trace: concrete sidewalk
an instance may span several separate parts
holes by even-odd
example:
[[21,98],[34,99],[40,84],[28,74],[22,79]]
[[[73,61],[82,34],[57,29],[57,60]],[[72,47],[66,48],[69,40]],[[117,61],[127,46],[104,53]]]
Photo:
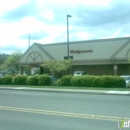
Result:
[[55,92],[70,93],[81,93],[96,94],[104,94],[119,95],[129,95],[130,97],[130,91],[122,91],[108,90],[88,90],[74,89],[58,89],[54,88],[56,89],[50,88],[37,88],[23,87],[2,87],[1,85],[0,89],[5,90],[16,90],[31,91],[36,91],[51,92]]

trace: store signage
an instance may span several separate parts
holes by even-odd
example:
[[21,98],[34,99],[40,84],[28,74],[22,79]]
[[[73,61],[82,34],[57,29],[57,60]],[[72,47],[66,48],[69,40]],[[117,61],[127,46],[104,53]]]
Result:
[[93,52],[92,48],[91,50],[70,50],[70,53],[79,53],[77,54],[84,53]]
[[[68,59],[68,56],[64,56],[64,59]],[[69,59],[73,59],[73,56],[69,56]]]

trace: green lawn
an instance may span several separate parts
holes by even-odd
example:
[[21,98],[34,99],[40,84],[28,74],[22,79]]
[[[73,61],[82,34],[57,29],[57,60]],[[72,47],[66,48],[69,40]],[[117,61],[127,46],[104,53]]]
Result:
[[105,88],[101,87],[96,87],[98,88],[94,87],[75,87],[61,86],[37,86],[23,85],[0,85],[0,87],[23,87],[36,88],[47,88],[60,89],[75,89],[88,90],[111,90],[124,91],[130,91],[130,87],[128,88],[107,88],[103,87]]

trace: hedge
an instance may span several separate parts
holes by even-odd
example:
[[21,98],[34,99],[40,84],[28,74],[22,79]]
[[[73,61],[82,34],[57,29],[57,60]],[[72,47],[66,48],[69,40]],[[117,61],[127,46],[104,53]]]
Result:
[[36,75],[32,75],[34,76],[29,76],[27,80],[27,84],[30,85],[38,85],[38,76]]
[[52,84],[51,83],[51,79],[49,75],[41,75],[39,76],[38,77],[38,85],[43,85],[44,86]]
[[0,83],[7,85],[13,84],[12,83],[12,78],[14,78],[10,75],[2,77],[2,82]]
[[0,84],[3,84],[3,77],[1,77],[0,80]]
[[124,79],[124,78],[117,76],[110,76],[106,75],[102,76],[92,76],[87,75],[83,76],[71,76],[69,80],[69,78],[70,77],[64,76],[58,81],[58,85],[61,86],[68,86],[83,87],[102,87],[117,88],[126,87],[126,83]]
[[101,76],[98,82],[101,88],[102,87],[108,87],[111,88],[109,87],[113,88],[115,87],[119,88],[126,87],[126,83],[124,78],[117,76]]
[[[117,76],[110,76],[106,75],[102,76],[89,76],[91,75],[78,76],[66,75],[68,76],[63,76],[62,78],[58,80],[57,85],[60,86],[66,86],[83,87],[102,87],[117,88],[126,87],[126,83],[124,78]],[[49,75],[41,75],[35,76],[37,75],[29,76],[22,75],[18,75],[16,76],[5,76],[1,78],[0,79],[0,84],[6,84],[23,85],[36,85],[47,86],[51,84],[51,79]]]
[[72,76],[70,75],[66,75],[68,76],[63,76],[59,81],[58,79],[58,84],[57,82],[58,86],[71,86],[71,80]]
[[19,75],[15,75],[17,76],[12,77],[14,76],[5,76],[1,78],[0,79],[0,84],[7,84],[12,85],[10,84],[17,85],[41,85],[45,86],[46,85],[50,85],[51,83],[51,79],[49,75],[36,75],[38,76],[34,75],[33,76]]
[[14,76],[12,80],[12,84],[19,85],[27,85],[27,76],[25,75],[18,75]]

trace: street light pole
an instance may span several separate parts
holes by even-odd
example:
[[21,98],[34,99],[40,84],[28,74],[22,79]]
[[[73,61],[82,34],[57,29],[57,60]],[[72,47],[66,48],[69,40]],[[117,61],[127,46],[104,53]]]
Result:
[[69,20],[68,19],[73,16],[67,14],[67,57],[69,61]]
[[29,44],[29,48],[30,46],[30,34],[28,34],[29,38],[28,40]]
[[[73,16],[67,14],[67,58],[69,61],[69,24],[68,19]],[[69,71],[68,69],[68,76],[70,72]]]

